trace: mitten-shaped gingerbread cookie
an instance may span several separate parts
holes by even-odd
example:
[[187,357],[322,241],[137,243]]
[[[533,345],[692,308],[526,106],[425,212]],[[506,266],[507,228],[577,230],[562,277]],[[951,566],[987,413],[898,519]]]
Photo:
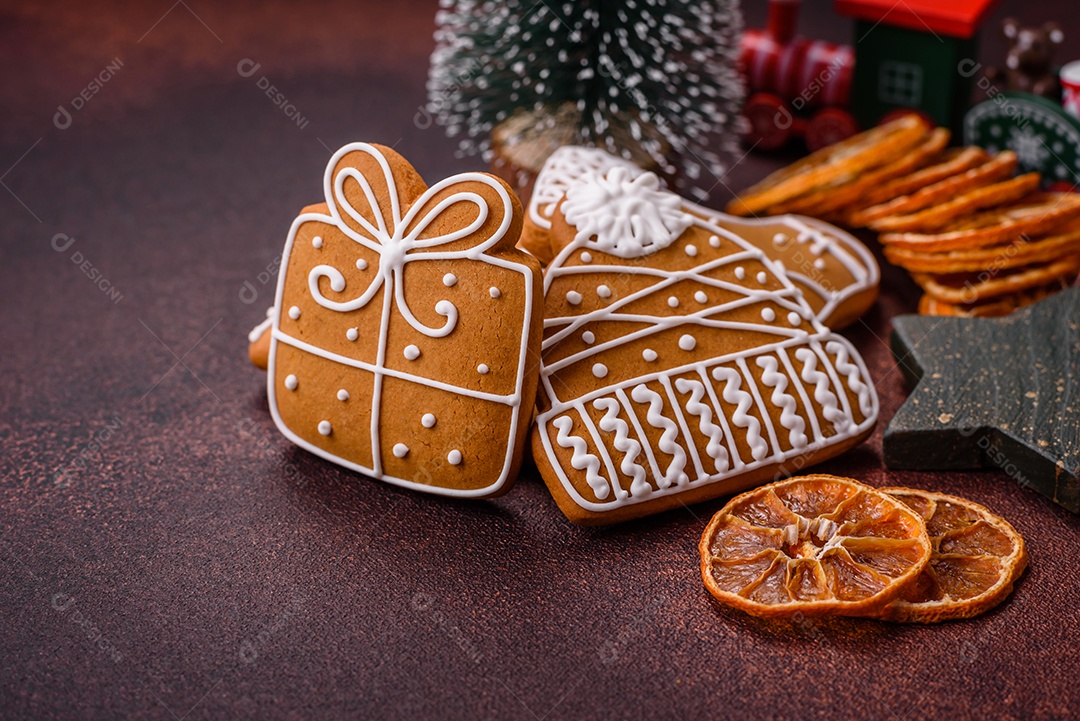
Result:
[[[816,219],[793,215],[787,215],[756,219],[745,219],[720,212],[683,200],[688,211],[738,235],[763,251],[767,257],[783,265],[792,283],[803,292],[817,319],[829,327],[840,328],[856,320],[872,305],[877,296],[880,272],[873,255],[859,240],[837,227]],[[567,145],[551,155],[538,175],[529,205],[519,246],[536,256],[543,264],[550,263],[555,252],[550,235],[552,219],[558,204],[572,184],[589,172],[603,173],[615,167],[625,168],[630,175],[646,172],[632,163],[600,149]]]
[[693,212],[679,197],[660,188],[656,176],[616,167],[603,174],[589,173],[570,186],[553,215],[551,232],[557,254],[545,273],[545,323],[538,414],[532,440],[535,461],[560,508],[573,521],[586,524],[612,523],[740,490],[831,457],[864,440],[876,423],[878,403],[868,372],[853,346],[821,325],[785,272],[752,243]]
[[537,261],[514,247],[521,228],[521,205],[505,183],[486,173],[463,173],[427,187],[412,166],[390,148],[356,142],[340,149],[330,160],[324,179],[325,204],[309,207],[293,222],[284,251],[273,316],[268,378],[269,407],[280,431],[297,445],[341,465],[394,484],[443,495],[478,498],[502,493],[515,481],[533,408],[537,379],[536,357],[542,331],[541,275]]

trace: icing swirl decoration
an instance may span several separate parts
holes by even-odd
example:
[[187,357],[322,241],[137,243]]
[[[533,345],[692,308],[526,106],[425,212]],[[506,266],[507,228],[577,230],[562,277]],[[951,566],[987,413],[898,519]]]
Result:
[[[342,148],[328,166],[325,179],[326,199],[330,214],[339,230],[349,238],[380,256],[379,269],[371,283],[359,296],[347,301],[337,301],[326,297],[319,288],[320,279],[327,278],[334,293],[345,293],[346,281],[340,270],[329,265],[320,265],[313,267],[308,276],[309,290],[314,300],[323,307],[337,312],[349,312],[366,306],[382,287],[388,300],[392,297],[403,318],[417,331],[433,338],[445,337],[455,328],[458,318],[458,308],[448,300],[439,300],[434,311],[447,319],[441,327],[429,327],[416,318],[405,299],[403,277],[406,264],[418,260],[447,260],[455,258],[475,258],[496,243],[504,236],[512,221],[512,203],[506,191],[495,179],[480,173],[468,173],[448,178],[428,188],[403,216],[390,165],[384,156],[368,143],[358,143]],[[503,206],[501,210],[502,221],[489,238],[466,250],[448,251],[437,249],[473,235],[485,224],[491,212],[486,199],[477,193],[465,191],[454,193],[444,198],[424,215],[419,215],[434,197],[463,181],[482,182],[495,190]],[[370,154],[378,163],[390,192],[390,225],[368,180],[357,168],[347,167],[334,174],[336,160],[345,151],[360,151]],[[443,235],[421,238],[425,230],[448,209],[461,203],[474,204],[478,213],[472,222]],[[373,213],[375,224],[347,202],[344,187],[348,180],[356,181]],[[343,220],[342,211],[368,234],[358,233]]]
[[691,224],[694,219],[682,210],[682,200],[675,194],[662,190],[657,176],[650,172],[635,175],[622,166],[610,169],[605,175],[590,173],[568,188],[561,210],[566,221],[578,231],[575,240],[584,240],[586,245],[621,258],[637,258],[671,245]]

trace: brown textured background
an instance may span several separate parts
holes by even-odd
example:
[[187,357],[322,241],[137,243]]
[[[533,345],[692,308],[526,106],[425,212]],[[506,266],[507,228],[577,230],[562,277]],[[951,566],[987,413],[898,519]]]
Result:
[[[92,1],[0,7],[0,173],[0,299],[0,474],[0,716],[7,718],[131,717],[157,719],[407,717],[587,718],[612,716],[782,718],[1067,718],[1080,706],[1076,670],[1080,662],[1080,521],[997,473],[888,473],[881,465],[881,430],[907,392],[884,344],[892,315],[914,309],[915,289],[899,272],[885,270],[883,300],[849,335],[864,354],[883,400],[882,425],[869,443],[820,469],[882,484],[908,484],[967,495],[1006,515],[1028,539],[1032,566],[1007,605],[979,619],[930,629],[861,622],[768,625],[714,606],[697,577],[696,540],[718,501],[605,530],[583,530],[566,523],[532,470],[504,499],[473,504],[421,497],[345,472],[292,447],[275,432],[267,412],[261,375],[246,361],[245,334],[261,318],[272,292],[258,277],[280,251],[290,221],[302,205],[320,200],[320,176],[332,148],[359,138],[395,145],[431,180],[470,167],[437,128],[420,128],[413,120],[422,102],[435,2],[332,2],[317,18],[282,2],[108,4]],[[992,17],[983,58],[1001,58],[995,24],[1010,11],[1029,23],[1062,19],[1072,48],[1080,37],[1070,3],[1009,1]],[[52,116],[115,57],[124,65],[62,131]],[[850,40],[850,23],[816,0],[803,7],[803,30],[829,39]],[[266,75],[309,122],[300,130],[255,85]],[[750,156],[724,180],[743,188],[781,160]],[[71,260],[78,252],[122,294],[115,304]],[[242,79],[235,68],[246,57],[262,64],[255,76]],[[58,232],[76,240],[62,253],[50,246]],[[238,298],[246,280],[259,292],[251,305]],[[763,4],[752,2],[747,20],[761,24]]]

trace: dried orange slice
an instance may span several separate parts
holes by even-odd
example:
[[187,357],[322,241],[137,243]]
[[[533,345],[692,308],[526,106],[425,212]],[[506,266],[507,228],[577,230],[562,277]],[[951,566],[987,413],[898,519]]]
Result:
[[899,501],[853,479],[816,474],[768,484],[735,497],[711,519],[700,540],[701,570],[705,586],[719,601],[756,616],[778,618],[800,613],[806,616],[830,614],[874,617],[922,572],[930,557],[931,547],[921,516]]
[[899,157],[916,145],[930,132],[928,126],[916,115],[908,114],[837,143],[823,148],[792,164],[773,173],[731,201],[726,208],[728,213],[739,216],[754,215],[768,208],[869,168],[883,165]]
[[906,488],[885,488],[880,490],[903,502],[923,517],[933,548],[929,563],[915,581],[882,611],[881,618],[901,622],[933,623],[976,616],[994,607],[1008,596],[1028,562],[1023,539],[1008,522],[976,503],[951,495]]
[[892,215],[867,223],[871,229],[880,232],[932,232],[954,220],[976,211],[1018,200],[1037,190],[1041,181],[1040,173],[1032,172],[999,183],[983,186],[926,209],[905,215]]

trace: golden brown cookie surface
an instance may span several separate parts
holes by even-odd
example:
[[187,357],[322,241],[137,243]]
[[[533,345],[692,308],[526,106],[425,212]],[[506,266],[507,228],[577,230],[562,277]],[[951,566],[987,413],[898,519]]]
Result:
[[268,392],[272,416],[283,434],[305,449],[344,466],[391,483],[443,495],[479,497],[502,493],[516,478],[535,394],[536,372],[532,359],[540,341],[542,304],[539,263],[514,247],[521,227],[521,206],[503,181],[483,173],[463,173],[429,187],[399,154],[382,146],[354,142],[332,157],[324,179],[325,205],[309,207],[294,222],[286,244],[276,299],[269,361]]
[[680,198],[659,188],[656,177],[616,168],[573,184],[553,216],[552,233],[560,252],[545,273],[545,324],[538,415],[532,443],[536,464],[563,512],[574,522],[596,524],[620,521],[731,492],[836,455],[865,438],[876,422],[877,400],[868,373],[854,349],[815,320],[812,311],[781,268],[745,239],[695,214]]

